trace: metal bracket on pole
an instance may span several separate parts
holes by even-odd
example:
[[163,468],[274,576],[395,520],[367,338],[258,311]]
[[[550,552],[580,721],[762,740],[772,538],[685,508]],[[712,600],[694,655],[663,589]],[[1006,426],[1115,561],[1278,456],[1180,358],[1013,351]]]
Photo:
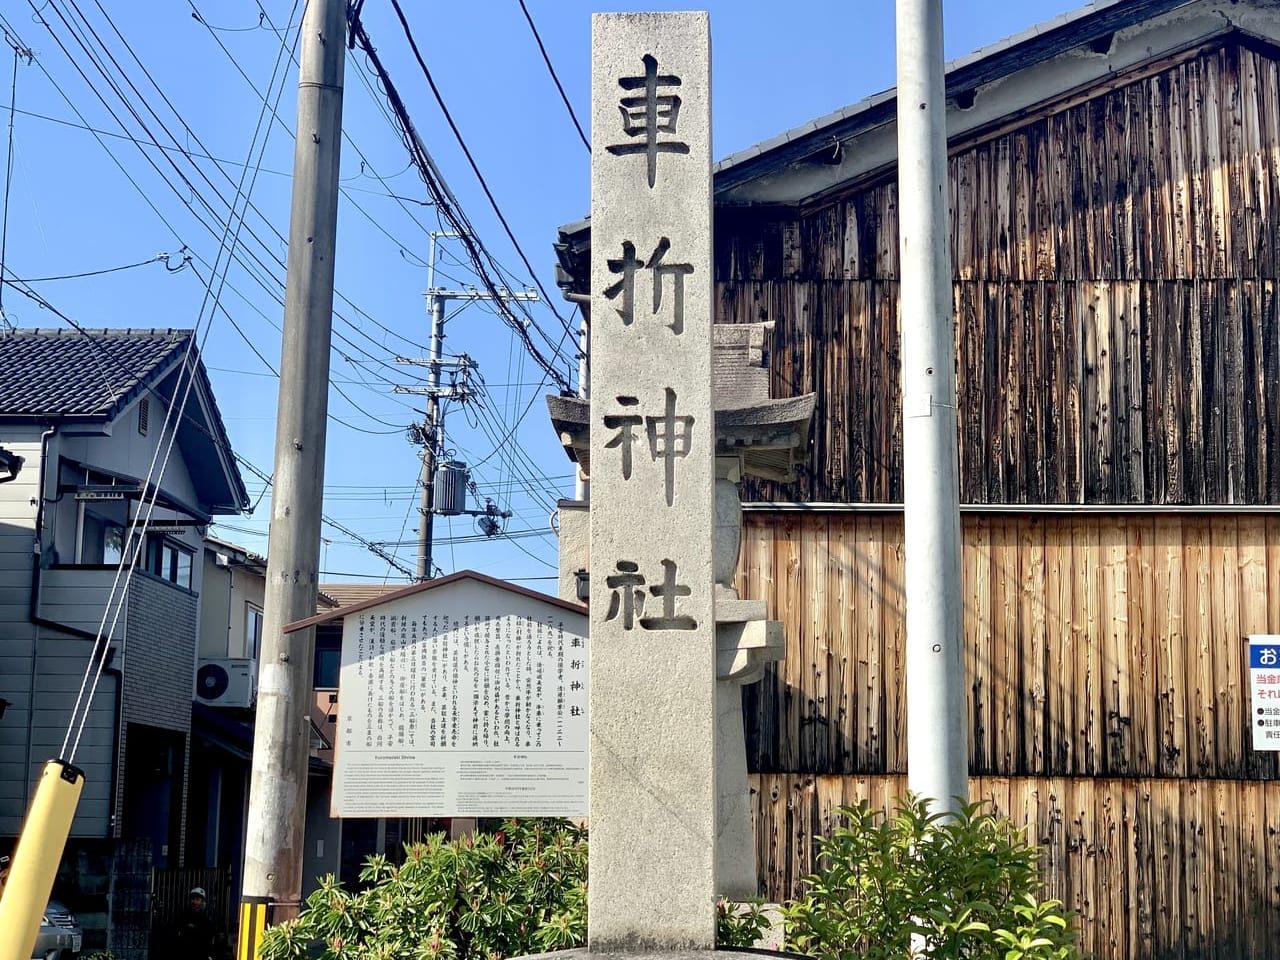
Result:
[[[418,536],[417,580],[422,581],[432,577],[433,499],[436,474],[444,451],[444,410],[440,400],[466,400],[470,398],[469,371],[476,365],[466,354],[454,360],[443,359],[445,305],[452,300],[468,302],[493,301],[538,301],[540,295],[534,290],[513,291],[498,287],[495,294],[472,287],[449,289],[435,286],[436,242],[438,238],[459,236],[451,233],[432,233],[426,296],[432,323],[429,355],[426,359],[397,357],[395,362],[428,367],[428,383],[426,387],[394,386],[394,393],[426,395],[427,399],[424,424],[410,433],[410,439],[424,444],[420,478],[421,496]],[[441,387],[441,371],[456,368],[461,374],[463,382]]]

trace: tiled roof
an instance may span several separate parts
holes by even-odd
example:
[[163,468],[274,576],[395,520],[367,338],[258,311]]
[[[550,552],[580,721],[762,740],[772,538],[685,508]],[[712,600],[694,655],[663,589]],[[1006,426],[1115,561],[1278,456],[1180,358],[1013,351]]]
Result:
[[22,329],[0,334],[0,417],[84,417],[109,419],[125,404],[132,400],[143,387],[151,385],[180,358],[192,334],[186,330],[141,330],[125,329],[81,331],[64,329]]
[[240,513],[250,502],[206,371],[192,342],[192,331],[168,329],[29,329],[0,332],[0,420],[51,423],[62,421],[108,423],[144,392],[160,389],[162,382],[176,380],[189,357],[194,364],[195,390],[183,393],[188,399],[177,439],[204,504],[214,514]]
[[320,590],[333,596],[349,596],[348,591],[362,589],[370,595],[365,599],[354,602],[344,602],[336,609],[320,610],[315,616],[284,625],[284,632],[289,633],[342,619],[349,615],[383,607],[387,604],[423,593],[438,591],[447,596],[457,589],[456,584],[467,582],[525,597],[584,616],[588,611],[584,604],[571,602],[556,596],[545,594],[471,570],[462,570],[437,578],[405,585],[337,584],[320,584]]
[[[380,583],[323,583],[318,586],[321,593],[336,602],[336,606],[340,607],[369,600],[403,588],[403,583],[384,584]],[[332,608],[320,604],[317,613],[323,613]]]

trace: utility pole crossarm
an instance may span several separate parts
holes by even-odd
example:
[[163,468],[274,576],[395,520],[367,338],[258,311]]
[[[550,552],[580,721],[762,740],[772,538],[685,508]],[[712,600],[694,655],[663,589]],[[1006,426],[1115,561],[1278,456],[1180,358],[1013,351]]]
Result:
[[497,295],[474,288],[469,288],[454,290],[439,288],[431,288],[426,291],[428,297],[434,297],[445,300],[492,301],[496,300],[511,301],[523,301],[538,302],[540,298],[536,290],[510,291],[505,288],[497,288]]
[[[426,297],[432,323],[429,355],[426,359],[397,357],[395,362],[428,367],[428,385],[424,387],[394,386],[394,393],[425,395],[427,399],[425,423],[417,435],[425,439],[420,478],[421,488],[420,518],[418,536],[417,581],[431,579],[433,569],[432,554],[435,479],[443,449],[444,417],[441,399],[465,399],[470,396],[470,387],[464,378],[476,364],[465,355],[455,360],[444,360],[443,347],[446,303],[453,300],[470,302],[491,301],[539,301],[537,290],[514,291],[501,287],[483,291],[474,287],[451,289],[435,286],[436,240],[442,237],[458,237],[458,234],[432,233],[431,238]],[[441,372],[446,369],[462,370],[464,382],[441,387]]]

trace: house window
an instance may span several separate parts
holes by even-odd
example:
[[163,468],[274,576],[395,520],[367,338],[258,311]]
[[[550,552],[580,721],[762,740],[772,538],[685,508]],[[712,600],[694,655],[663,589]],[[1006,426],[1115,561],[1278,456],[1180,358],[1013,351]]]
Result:
[[263,625],[263,612],[261,608],[251,603],[246,603],[245,643],[244,656],[248,658],[256,658],[260,649]]
[[84,507],[82,515],[80,537],[75,563],[90,565],[118,565],[122,558],[125,539],[125,506],[122,500],[119,504],[107,503],[97,504],[92,508]]
[[114,523],[106,522],[103,527],[102,550],[102,563],[119,566],[124,558],[125,531],[123,526]]
[[189,590],[192,586],[192,573],[194,552],[174,541],[160,536],[154,536],[148,539],[147,558],[147,571],[152,574]]
[[317,628],[315,640],[315,653],[313,685],[318,688],[338,688],[341,662],[342,629],[340,625],[324,624]]

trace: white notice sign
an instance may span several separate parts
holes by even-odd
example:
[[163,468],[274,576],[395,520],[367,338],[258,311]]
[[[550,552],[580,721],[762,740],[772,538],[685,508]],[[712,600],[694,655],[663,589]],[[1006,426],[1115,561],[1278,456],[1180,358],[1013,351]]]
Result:
[[1253,749],[1258,750],[1280,750],[1280,635],[1252,635],[1248,637],[1249,649],[1249,671],[1251,695],[1250,723],[1253,733]]
[[359,817],[478,816],[582,816],[586,814],[588,669],[585,614],[477,582],[464,580],[380,604],[344,617],[332,810],[335,816]]

